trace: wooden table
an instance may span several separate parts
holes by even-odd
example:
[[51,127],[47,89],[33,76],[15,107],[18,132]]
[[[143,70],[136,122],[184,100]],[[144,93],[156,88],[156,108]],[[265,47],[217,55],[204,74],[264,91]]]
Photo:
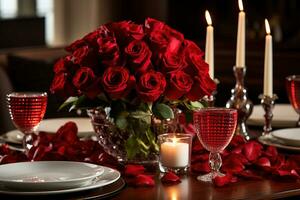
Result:
[[238,199],[276,199],[289,197],[293,197],[293,199],[300,199],[300,182],[293,182],[295,181],[285,182],[268,180],[252,181],[243,181],[231,184],[224,187],[218,188],[208,183],[204,183],[197,180],[195,175],[190,176],[182,177],[182,182],[176,185],[167,186],[161,184],[158,179],[157,183],[155,187],[145,188],[138,188],[130,187],[126,186],[121,192],[111,199],[141,199],[145,200],[160,199],[181,200],[198,199],[212,199],[216,200],[220,199],[224,200],[225,199],[231,200]]

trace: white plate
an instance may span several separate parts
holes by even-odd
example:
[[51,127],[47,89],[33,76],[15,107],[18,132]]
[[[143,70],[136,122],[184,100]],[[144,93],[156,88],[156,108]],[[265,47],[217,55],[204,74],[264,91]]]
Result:
[[290,128],[286,129],[282,129],[271,132],[272,135],[277,138],[283,141],[287,144],[293,146],[300,146],[300,128]]
[[[78,135],[80,138],[89,137],[93,136],[95,133],[89,118],[55,118],[51,119],[46,119],[41,122],[38,128],[38,131],[44,131],[50,133],[56,133],[59,128],[66,123],[70,121],[72,121],[76,123],[78,128]],[[22,144],[23,134],[23,133],[18,130],[12,130],[0,136],[3,140],[10,143],[21,144]]]
[[259,142],[261,142],[263,144],[271,146],[275,146],[275,147],[287,150],[292,151],[300,152],[300,147],[294,146],[292,146],[288,145],[281,140],[277,139],[277,138],[272,136],[272,134],[268,134],[268,135],[261,136],[258,138]]
[[88,184],[91,180],[100,175],[104,173],[104,168],[101,166],[88,163],[79,162],[61,161],[40,161],[36,162],[23,162],[10,164],[0,165],[0,184],[7,188],[11,188],[21,190],[50,190],[67,189],[79,187]]
[[[272,126],[275,127],[295,127],[298,119],[299,117],[298,115],[290,104],[275,104],[274,110],[273,111],[273,115]],[[255,105],[253,109],[253,111],[251,115],[247,121],[247,124],[251,125],[262,126],[264,125],[264,113],[265,113],[262,107],[262,105]]]
[[60,194],[69,193],[82,191],[94,189],[102,187],[107,186],[115,182],[120,178],[120,174],[118,171],[111,168],[106,167],[102,166],[104,170],[103,174],[100,176],[95,178],[87,184],[83,186],[75,188],[69,189],[56,190],[48,191],[50,190],[40,191],[33,191],[15,190],[7,188],[4,187],[0,185],[0,194],[15,195],[41,195]]

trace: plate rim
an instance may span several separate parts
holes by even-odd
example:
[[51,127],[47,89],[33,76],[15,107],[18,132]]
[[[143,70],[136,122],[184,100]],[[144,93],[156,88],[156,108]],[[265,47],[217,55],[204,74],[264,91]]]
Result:
[[281,137],[280,135],[276,135],[276,133],[281,132],[286,130],[290,130],[297,129],[300,131],[300,128],[287,128],[283,129],[280,129],[272,131],[271,133],[273,137],[286,141],[300,142],[300,139],[295,139],[291,138]]
[[[72,164],[78,164],[82,165],[95,166],[101,168],[101,171],[98,173],[85,177],[84,177],[62,181],[54,181],[38,182],[39,185],[53,184],[58,183],[69,183],[81,181],[86,181],[102,175],[104,173],[104,169],[103,166],[90,163],[73,161],[36,161],[30,162],[23,162],[11,163],[0,165],[0,170],[8,165],[15,165],[30,164],[49,163],[49,162],[61,164],[65,163]],[[3,179],[2,180],[0,176],[0,184],[10,183],[11,184],[33,184],[33,182],[31,181],[22,181],[22,182],[14,180]]]
[[67,189],[58,190],[54,190],[34,191],[24,191],[8,189],[2,186],[2,188],[0,185],[0,194],[5,195],[26,195],[26,196],[30,195],[34,196],[39,195],[46,195],[63,194],[83,191],[90,190],[106,186],[115,182],[121,179],[121,173],[117,170],[109,167],[103,166],[102,167],[104,168],[104,172],[108,171],[112,171],[113,172],[110,172],[116,176],[112,179],[104,183],[98,183],[101,181],[101,177],[102,175],[99,176],[100,178],[97,183],[91,183],[91,184],[79,187]]
[[263,135],[258,137],[258,141],[263,144],[265,145],[272,146],[283,149],[288,150],[300,152],[300,145],[299,147],[297,146],[291,146],[274,142],[268,141],[268,139],[277,139],[270,134],[267,135]]

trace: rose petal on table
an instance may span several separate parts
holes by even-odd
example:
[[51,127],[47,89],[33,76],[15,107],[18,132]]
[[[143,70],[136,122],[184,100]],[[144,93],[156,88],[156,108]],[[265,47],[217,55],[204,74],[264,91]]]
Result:
[[65,143],[71,144],[79,140],[78,135],[77,137],[78,130],[77,125],[73,122],[67,122],[67,123],[60,127],[55,135],[55,140],[62,141]]
[[262,177],[258,175],[251,170],[244,170],[242,171],[241,171],[235,174],[236,175],[242,178],[250,180],[261,180],[262,178]]
[[250,141],[244,144],[243,150],[243,154],[245,155],[248,160],[252,162],[257,160],[260,156],[262,153],[262,148],[263,148],[261,144],[256,141],[252,140],[253,141]]
[[125,166],[125,170],[124,172],[125,176],[137,176],[139,174],[143,174],[145,172],[145,168],[141,165],[127,165]]
[[235,135],[232,139],[229,145],[228,144],[229,148],[238,147],[236,146],[241,146],[241,145],[246,143],[246,141],[244,137],[240,135]]
[[299,175],[296,170],[292,169],[293,170],[282,170],[276,169],[278,170],[274,171],[273,175],[278,176],[279,176],[281,180],[292,180],[299,179],[300,176]]
[[181,182],[180,178],[175,173],[171,172],[167,172],[167,174],[166,172],[162,178],[161,177],[161,182],[165,184],[177,184]]
[[198,163],[193,163],[191,166],[191,170],[196,173],[206,173],[210,172],[210,168],[208,162],[196,162]]
[[233,157],[229,158],[231,159],[225,159],[222,166],[221,165],[221,170],[225,172],[230,172],[230,173],[243,171],[245,167],[241,160],[237,158]]
[[0,149],[0,155],[4,155],[12,153],[11,152],[10,148],[9,150],[9,145],[5,144],[1,144]]
[[257,165],[263,167],[261,166],[267,167],[271,167],[271,163],[269,159],[270,158],[264,157],[262,157],[258,159],[255,163]]
[[232,182],[233,177],[232,174],[229,173],[224,176],[216,176],[213,180],[214,185],[218,187],[222,187]]
[[24,155],[26,154],[20,153],[16,153],[12,154],[6,155],[0,157],[0,164],[6,164],[10,163],[23,162],[28,161],[28,158]]
[[36,148],[33,154],[31,159],[35,161],[39,161],[43,160],[43,158],[46,154],[47,153],[51,151],[52,149],[52,145],[46,146],[41,145],[37,147]]
[[262,155],[269,158],[271,162],[274,162],[276,159],[278,155],[278,152],[276,147],[272,146],[267,146],[266,150],[262,153]]
[[195,153],[207,152],[200,142],[198,138],[195,138],[193,141],[192,147],[192,151],[193,155]]
[[132,178],[126,179],[126,180],[128,184],[128,185],[138,187],[153,187],[155,184],[153,177],[153,176],[142,174],[140,174]]
[[280,154],[276,157],[276,161],[275,159],[274,163],[272,163],[272,167],[276,169],[280,168],[285,165],[286,159],[284,155]]

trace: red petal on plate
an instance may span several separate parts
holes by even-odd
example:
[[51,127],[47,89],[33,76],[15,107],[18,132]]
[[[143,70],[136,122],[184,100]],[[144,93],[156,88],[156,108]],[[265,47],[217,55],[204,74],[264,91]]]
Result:
[[237,180],[233,180],[233,176],[232,175],[228,173],[229,174],[224,175],[226,176],[219,177],[221,176],[216,176],[213,180],[214,185],[218,187],[221,187],[226,185],[232,182],[234,182]]
[[195,163],[191,165],[191,170],[196,173],[206,173],[210,172],[210,168],[208,162],[197,162],[199,163]]
[[208,161],[209,155],[208,153],[203,153],[205,154],[194,154],[191,159],[192,164],[193,163],[198,162],[201,161],[199,162]]
[[254,171],[248,170],[243,170],[243,171],[236,173],[236,175],[242,178],[250,180],[260,180],[263,178],[261,177],[253,172]]
[[260,156],[262,153],[262,148],[263,148],[261,144],[256,141],[250,141],[246,143],[245,143],[243,148],[243,152],[247,159],[252,162],[257,160]]
[[141,165],[126,165],[125,168],[125,172],[124,170],[125,176],[137,176],[139,174],[143,174],[145,172],[145,168]]
[[174,173],[172,172],[167,172],[167,174],[166,172],[162,178],[161,177],[161,182],[167,184],[177,184],[181,182],[180,178]]
[[141,187],[153,187],[155,184],[153,177],[153,176],[141,174],[140,174],[135,177],[127,180],[127,183],[132,186]]
[[261,166],[267,167],[271,167],[271,163],[269,159],[270,158],[264,157],[262,157],[258,159],[255,163],[256,165]]

